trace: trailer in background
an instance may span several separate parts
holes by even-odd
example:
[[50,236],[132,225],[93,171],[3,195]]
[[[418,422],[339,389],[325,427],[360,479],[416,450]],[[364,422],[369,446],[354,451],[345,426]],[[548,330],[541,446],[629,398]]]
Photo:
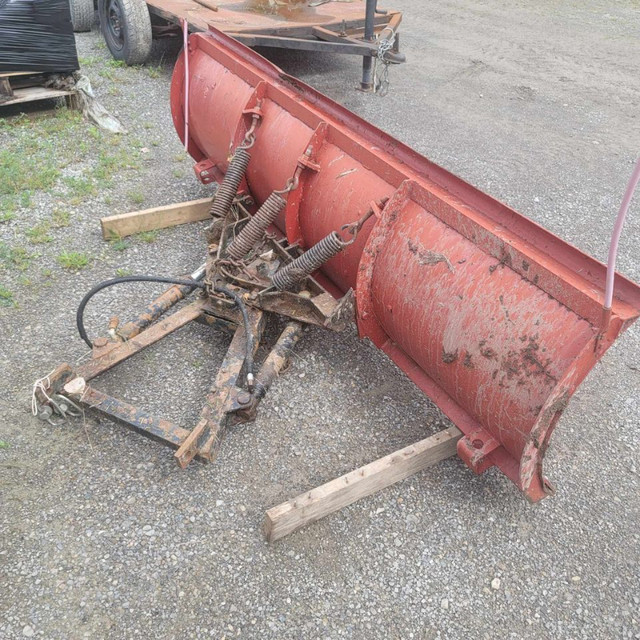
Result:
[[[350,2],[333,0],[97,0],[101,28],[108,47],[114,57],[129,64],[143,64],[149,56],[153,38],[178,37],[180,21],[186,21],[190,32],[208,31],[211,25],[251,47],[270,47],[319,52],[341,53],[363,56],[362,90],[371,91],[384,83],[384,73],[388,64],[404,62],[405,58],[399,51],[398,28],[402,19],[402,12],[378,9],[376,0],[354,0]],[[376,67],[380,80],[376,83]]]

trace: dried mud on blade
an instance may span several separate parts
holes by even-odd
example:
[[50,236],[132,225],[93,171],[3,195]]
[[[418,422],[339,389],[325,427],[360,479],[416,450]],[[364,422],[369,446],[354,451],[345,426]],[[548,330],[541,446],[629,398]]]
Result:
[[[552,490],[542,473],[542,461],[552,432],[572,393],[611,344],[640,314],[640,288],[618,274],[611,315],[603,323],[604,265],[440,167],[218,31],[191,35],[189,61],[189,152],[197,160],[196,172],[203,182],[222,179],[230,157],[248,129],[257,107],[262,115],[246,176],[246,188],[259,204],[297,172],[300,186],[288,196],[286,208],[275,223],[291,242],[309,248],[332,231],[365,214],[377,201],[386,203],[366,223],[355,243],[323,266],[322,280],[336,296],[352,287],[356,293],[358,329],[396,363],[466,435],[458,443],[458,455],[477,473],[496,465],[533,501],[541,499]],[[174,124],[184,141],[184,57],[180,58],[173,74],[171,101]]]

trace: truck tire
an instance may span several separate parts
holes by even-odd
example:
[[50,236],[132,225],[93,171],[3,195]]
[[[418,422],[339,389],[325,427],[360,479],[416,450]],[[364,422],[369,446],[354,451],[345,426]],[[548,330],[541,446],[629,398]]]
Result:
[[152,33],[150,16],[146,2],[142,0],[98,0],[98,10],[102,32],[109,50],[115,59],[124,61],[128,65],[142,64],[146,61],[150,53],[152,44]]
[[74,32],[87,32],[91,30],[94,20],[94,5],[93,0],[70,0],[70,5],[71,19]]

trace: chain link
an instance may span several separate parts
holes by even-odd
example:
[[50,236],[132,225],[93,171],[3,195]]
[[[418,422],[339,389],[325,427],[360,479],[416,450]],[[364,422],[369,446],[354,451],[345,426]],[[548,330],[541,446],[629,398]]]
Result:
[[[387,53],[392,50],[396,39],[396,33],[391,27],[387,26],[377,35],[378,45],[377,55],[374,72],[374,92],[383,97],[388,93],[390,82],[388,78],[390,61],[387,57]],[[381,37],[386,31],[390,31],[390,36],[383,38]]]

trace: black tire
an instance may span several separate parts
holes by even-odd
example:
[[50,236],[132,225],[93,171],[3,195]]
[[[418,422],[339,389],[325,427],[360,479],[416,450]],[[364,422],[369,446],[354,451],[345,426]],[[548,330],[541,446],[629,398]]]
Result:
[[94,22],[94,5],[93,0],[70,0],[70,5],[71,19],[74,32],[86,32],[90,31]]
[[152,44],[152,33],[150,17],[147,5],[144,0],[98,0],[98,10],[102,32],[109,50],[115,59],[124,61],[128,65],[142,64],[146,61],[150,53]]

